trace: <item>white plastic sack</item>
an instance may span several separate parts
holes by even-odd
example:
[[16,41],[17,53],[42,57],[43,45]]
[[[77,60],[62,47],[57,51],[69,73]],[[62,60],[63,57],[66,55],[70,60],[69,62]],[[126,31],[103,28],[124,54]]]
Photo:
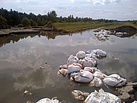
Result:
[[101,79],[105,79],[103,78],[107,77],[107,75],[103,73],[102,73],[99,69],[97,70],[93,73],[94,76],[100,78]]
[[68,65],[74,63],[78,63],[78,59],[79,60],[76,56],[70,55],[67,61],[67,63]]
[[95,54],[98,59],[101,59],[106,58],[107,54],[106,52],[100,49],[95,49],[97,50],[92,50],[94,51],[90,54]]
[[59,69],[67,69],[68,68],[67,64],[63,64],[65,65],[61,65],[60,64]]
[[79,63],[84,67],[82,68],[87,67],[95,67],[97,65],[97,61],[95,59],[87,57],[83,58],[85,59],[79,60]]
[[92,73],[95,73],[95,71],[98,71],[97,67],[84,67],[84,70],[89,71]]
[[93,56],[90,54],[86,54],[85,58],[86,57],[91,58]]
[[103,83],[101,79],[96,77],[94,77],[94,79],[90,82],[89,86],[100,87],[104,84]]
[[109,86],[118,87],[124,86],[127,82],[127,80],[121,77],[117,74],[113,74],[109,76],[107,76],[107,77],[103,79],[103,82]]
[[110,93],[106,92],[105,92],[101,89],[100,88],[99,92],[95,91],[90,94],[85,100],[84,103],[121,103],[121,99],[114,95]]
[[80,70],[80,72],[78,73],[74,73],[69,76],[73,78],[70,78],[76,82],[84,83],[88,83],[92,81],[93,79],[93,74],[88,71]]
[[66,69],[61,69],[59,70],[58,70],[57,74],[60,75],[64,76],[64,77],[68,75],[68,70]]
[[78,63],[74,63],[69,65],[68,66],[68,74],[70,74],[76,71],[80,71],[82,69],[82,65]]
[[84,70],[89,71],[94,74],[92,75],[95,77],[101,78],[99,79],[105,79],[103,78],[107,77],[107,75],[103,73],[98,69],[96,68],[98,67],[85,67]]
[[35,103],[60,103],[59,100],[55,99],[44,98],[42,99],[41,99],[37,102]]
[[88,54],[91,54],[93,51],[94,50],[89,50],[84,53]]
[[80,59],[86,58],[85,57],[86,55],[84,51],[78,51],[80,52],[76,53],[76,56]]

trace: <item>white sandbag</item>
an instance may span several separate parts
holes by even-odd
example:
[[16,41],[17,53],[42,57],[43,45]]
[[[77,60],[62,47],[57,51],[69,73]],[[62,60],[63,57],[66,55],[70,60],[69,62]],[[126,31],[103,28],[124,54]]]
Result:
[[95,52],[92,52],[95,50],[89,50],[84,53],[86,53],[86,57],[92,58],[96,60],[98,60],[98,58],[96,56]]
[[74,63],[69,65],[68,66],[68,74],[70,74],[78,71],[78,72],[82,69],[82,65],[78,63]]
[[66,69],[61,69],[59,70],[58,70],[57,74],[60,75],[64,76],[64,77],[68,75],[68,70]]
[[80,72],[78,73],[74,73],[69,76],[73,78],[70,79],[73,80],[76,82],[84,83],[88,83],[92,81],[93,79],[93,74],[88,71],[80,70]]
[[96,67],[84,67],[84,70],[89,71],[94,74],[92,75],[95,77],[97,77],[101,79],[105,79],[103,78],[107,77],[107,75],[103,73]]
[[35,103],[60,103],[59,100],[55,99],[44,98],[42,99],[41,99],[37,102]]
[[80,52],[76,53],[76,56],[80,59],[86,58],[85,57],[86,55],[84,51],[78,51]]
[[100,87],[104,84],[103,83],[101,79],[97,77],[93,77],[95,78],[90,82],[89,86]]
[[85,100],[84,103],[121,103],[121,99],[116,96],[113,94],[106,92],[103,91],[105,90],[100,89],[98,93],[96,90],[89,95]]
[[109,86],[115,87],[119,87],[124,86],[127,82],[127,80],[121,77],[117,74],[113,74],[109,76],[107,76],[107,77],[103,79],[103,82]]
[[112,74],[107,77],[115,78],[119,80],[121,79],[120,75],[116,74]]
[[84,59],[80,60],[79,59],[79,63],[84,67],[82,68],[87,67],[95,67],[97,65],[97,61],[95,59],[86,57]]
[[92,50],[94,51],[90,54],[95,54],[98,59],[101,59],[106,58],[107,54],[106,52],[100,49],[95,49],[97,50]]
[[67,63],[68,65],[74,63],[78,63],[78,59],[79,60],[77,56],[70,55],[67,61]]
[[103,73],[102,73],[99,69],[97,70],[93,73],[94,76],[100,78],[101,79],[105,79],[103,78],[107,77],[107,75]]
[[91,58],[93,56],[90,54],[86,54],[85,58],[86,57]]
[[91,54],[93,51],[94,50],[89,50],[84,53],[88,54]]
[[92,73],[95,73],[93,72],[98,71],[97,67],[84,67],[84,70],[89,71]]
[[65,65],[61,65],[60,64],[59,69],[67,69],[68,68],[67,64],[63,64]]

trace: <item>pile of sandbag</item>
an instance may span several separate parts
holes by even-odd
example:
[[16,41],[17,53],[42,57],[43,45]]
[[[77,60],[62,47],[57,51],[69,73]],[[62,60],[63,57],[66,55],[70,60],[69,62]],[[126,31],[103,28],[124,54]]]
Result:
[[92,50],[84,52],[85,51],[80,51],[74,55],[70,55],[67,61],[67,64],[63,65],[60,66],[58,71],[58,75],[59,74],[65,77],[66,76],[68,76],[70,80],[81,83],[89,83],[89,86],[93,86],[98,87],[102,86],[104,84],[114,87],[118,87],[122,86],[126,84],[126,79],[125,79],[121,77],[117,74],[113,74],[108,76],[99,70],[96,66],[97,66],[97,61],[100,59],[106,58],[107,55],[106,52],[100,49],[95,49],[97,50]]
[[96,38],[100,41],[104,41],[108,39],[108,38],[111,33],[112,32],[104,29],[99,30],[101,31],[95,32],[95,34]]
[[74,63],[78,63],[82,65],[83,69],[85,67],[96,67],[97,65],[97,60],[100,59],[106,58],[107,55],[106,52],[100,49],[95,49],[97,50],[91,50],[84,52],[86,51],[80,51],[77,53],[75,54],[77,55],[70,55],[67,61],[67,65]]

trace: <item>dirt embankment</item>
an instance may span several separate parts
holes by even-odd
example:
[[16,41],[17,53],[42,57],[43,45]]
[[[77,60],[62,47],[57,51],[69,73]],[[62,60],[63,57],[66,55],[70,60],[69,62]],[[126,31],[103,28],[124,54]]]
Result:
[[114,35],[122,37],[128,37],[133,35],[137,33],[137,29],[131,26],[122,26],[112,29],[111,30]]

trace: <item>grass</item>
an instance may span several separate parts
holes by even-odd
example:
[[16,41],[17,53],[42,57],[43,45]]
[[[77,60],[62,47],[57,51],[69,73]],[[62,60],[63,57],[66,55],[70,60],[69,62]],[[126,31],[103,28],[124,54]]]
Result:
[[96,21],[92,21],[94,22],[64,22],[60,23],[58,22],[53,24],[56,28],[70,33],[71,32],[77,32],[89,29],[93,29],[101,27],[104,27],[106,29],[111,29],[121,26],[132,26],[136,28],[137,28],[137,23],[136,25],[131,22],[118,22],[108,23]]
[[109,24],[102,23],[90,22],[64,22],[62,23],[55,23],[53,24],[56,28],[70,32],[76,32],[85,30],[90,29],[92,29],[100,27],[107,25],[111,25]]

